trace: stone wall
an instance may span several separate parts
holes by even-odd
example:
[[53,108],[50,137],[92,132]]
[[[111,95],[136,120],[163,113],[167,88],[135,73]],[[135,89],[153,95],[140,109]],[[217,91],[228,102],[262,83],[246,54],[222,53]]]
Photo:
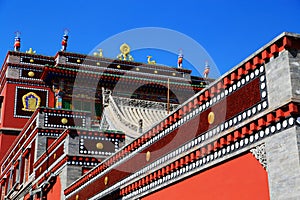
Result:
[[274,135],[266,140],[266,151],[268,170],[269,187],[270,197],[271,200],[284,199],[300,199],[300,163],[299,159],[300,139],[300,128],[296,126],[291,128]]

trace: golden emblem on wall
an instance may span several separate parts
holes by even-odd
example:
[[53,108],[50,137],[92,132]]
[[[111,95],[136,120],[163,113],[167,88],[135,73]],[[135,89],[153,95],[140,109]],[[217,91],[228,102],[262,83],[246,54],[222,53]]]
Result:
[[108,183],[108,179],[107,175],[104,179],[104,184],[107,185]]
[[210,124],[214,123],[215,118],[215,114],[212,112],[211,111],[208,115],[208,123]]
[[146,156],[146,161],[149,162],[151,157],[151,155],[150,151],[147,151]]
[[34,77],[35,73],[33,71],[29,71],[28,74],[29,77]]
[[99,142],[96,144],[96,148],[100,150],[103,149],[104,146],[103,143]]
[[30,92],[26,94],[22,97],[22,100],[23,106],[22,110],[27,111],[33,112],[40,106],[41,100],[39,96],[35,93],[34,92]]
[[66,118],[62,118],[61,120],[62,124],[67,124],[68,123],[68,119]]

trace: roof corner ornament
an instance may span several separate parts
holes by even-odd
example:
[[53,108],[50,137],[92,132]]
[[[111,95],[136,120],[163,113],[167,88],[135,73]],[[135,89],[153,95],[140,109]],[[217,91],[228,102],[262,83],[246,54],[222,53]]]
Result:
[[177,67],[180,68],[182,68],[183,56],[182,50],[180,48],[177,62]]
[[98,51],[96,51],[92,54],[96,57],[98,57],[102,58],[103,56],[103,50],[102,49],[98,49]]
[[132,61],[134,60],[132,56],[130,54],[130,48],[128,44],[124,43],[120,46],[120,52],[122,53],[118,54],[117,58],[120,60],[128,61]]
[[14,51],[19,52],[20,50],[21,43],[20,34],[22,34],[18,31],[16,31],[15,34],[16,34],[15,38],[14,42],[15,40],[14,45]]
[[147,56],[148,59],[147,60],[148,64],[154,64],[155,66],[156,62],[155,60],[151,60],[152,56]]
[[31,54],[32,54],[32,55],[36,53],[37,52],[32,49],[32,48],[28,48],[30,49],[26,51],[26,53]]
[[208,61],[206,61],[205,64],[205,68],[203,73],[204,77],[204,78],[208,78],[208,75],[210,71],[210,66],[208,65]]
[[62,42],[62,46],[61,51],[66,51],[67,47],[68,38],[69,36],[68,35],[69,31],[66,29],[65,28],[63,37]]

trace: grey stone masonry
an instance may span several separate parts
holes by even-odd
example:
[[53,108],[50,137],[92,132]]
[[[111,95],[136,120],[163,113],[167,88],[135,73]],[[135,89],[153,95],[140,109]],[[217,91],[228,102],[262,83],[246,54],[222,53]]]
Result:
[[266,75],[267,85],[268,95],[269,107],[272,108],[276,108],[284,104],[290,100],[292,96],[290,95],[292,94],[291,89],[291,79],[289,71],[289,52],[285,50],[285,51],[281,52],[279,56],[275,58],[272,58],[270,62],[266,64]]
[[35,161],[44,153],[45,153],[47,146],[47,137],[45,136],[38,136],[36,140],[36,148]]
[[287,130],[281,132],[267,139],[265,143],[266,145],[266,151],[268,170],[268,175],[270,198],[272,200],[300,200],[300,164],[299,160],[300,142],[300,127],[295,126]]
[[69,166],[69,165],[66,167],[64,167],[59,175],[61,183],[62,190],[61,191],[61,199],[65,199],[64,192],[65,189],[72,183],[79,178],[82,174],[82,168],[79,166]]
[[20,63],[20,56],[9,55],[6,61],[8,64],[8,62],[11,63]]
[[55,58],[56,64],[66,64],[66,57],[64,56],[58,55],[56,59]]
[[293,101],[295,101],[300,102],[300,52],[299,50],[297,51],[290,51],[289,54],[289,61],[291,78],[292,94]]
[[65,153],[69,155],[78,155],[79,153],[79,139],[78,135],[71,135],[69,134],[66,139],[65,144]]
[[300,102],[300,53],[296,51],[291,51],[285,50],[280,53],[278,57],[272,58],[270,62],[266,64],[266,74],[268,94],[269,108],[276,108],[292,100]]

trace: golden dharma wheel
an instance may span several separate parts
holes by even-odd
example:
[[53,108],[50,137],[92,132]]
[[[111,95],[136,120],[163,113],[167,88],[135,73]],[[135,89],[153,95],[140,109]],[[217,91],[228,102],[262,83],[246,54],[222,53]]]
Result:
[[130,48],[128,44],[124,43],[120,46],[120,50],[122,54],[123,53],[125,55],[129,54],[130,52]]

